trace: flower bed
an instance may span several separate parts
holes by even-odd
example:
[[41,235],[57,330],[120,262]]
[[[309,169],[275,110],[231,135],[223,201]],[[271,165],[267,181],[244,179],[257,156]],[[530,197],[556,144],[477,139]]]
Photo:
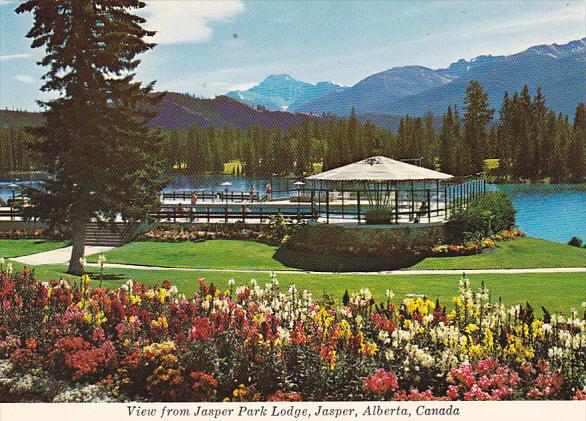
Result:
[[0,230],[0,239],[35,239],[39,238],[59,239],[63,239],[65,236],[61,231],[55,230],[52,231],[45,228],[18,228],[16,229],[6,229]]
[[28,270],[16,275],[0,275],[0,400],[108,401],[113,400],[190,401],[406,400],[584,399],[585,395],[586,319],[573,310],[568,315],[536,315],[530,306],[505,308],[502,304],[490,302],[490,294],[485,288],[473,293],[466,278],[460,281],[460,294],[453,299],[453,311],[422,296],[408,296],[401,302],[388,290],[386,301],[376,304],[367,288],[347,298],[347,306],[316,302],[307,291],[300,292],[293,286],[282,292],[275,277],[262,288],[254,281],[243,287],[229,281],[230,288],[224,292],[199,280],[199,291],[189,300],[168,283],[151,289],[131,281],[117,289],[92,288],[89,276],[74,285],[66,281],[38,282]]
[[281,216],[271,217],[270,224],[254,226],[236,223],[234,224],[223,224],[213,225],[209,224],[199,225],[192,225],[162,224],[154,228],[143,234],[139,239],[143,241],[164,242],[194,242],[218,239],[245,240],[253,240],[273,245],[279,245],[288,232],[295,229],[298,224],[291,223],[287,221]]
[[478,254],[493,249],[495,246],[496,241],[504,241],[526,236],[524,232],[515,228],[514,230],[503,230],[489,237],[472,240],[464,242],[463,244],[439,245],[432,248],[432,254],[435,256],[464,256]]

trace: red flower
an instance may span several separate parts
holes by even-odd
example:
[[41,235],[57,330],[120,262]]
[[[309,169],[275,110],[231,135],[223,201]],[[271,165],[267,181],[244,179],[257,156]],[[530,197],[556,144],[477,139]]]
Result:
[[388,393],[398,389],[398,380],[396,375],[392,372],[388,372],[381,368],[376,371],[374,375],[369,378],[365,378],[363,387],[365,390],[377,395],[387,395]]

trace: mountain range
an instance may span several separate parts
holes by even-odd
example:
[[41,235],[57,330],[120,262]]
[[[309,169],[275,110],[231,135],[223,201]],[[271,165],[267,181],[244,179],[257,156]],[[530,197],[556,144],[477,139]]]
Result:
[[[222,128],[226,126],[237,128],[246,128],[254,126],[259,126],[269,128],[284,128],[301,125],[307,119],[319,119],[320,117],[306,114],[259,109],[225,96],[219,96],[213,99],[197,98],[190,95],[171,92],[165,92],[159,102],[154,106],[150,107],[156,116],[150,121],[150,126],[171,129],[179,129],[193,126]],[[44,119],[41,113],[9,110],[0,110],[0,127],[28,127],[37,126],[43,123]]]
[[[586,38],[560,45],[556,44],[535,46],[519,53],[507,56],[482,55],[470,60],[461,59],[451,64],[447,68],[433,69],[421,66],[410,66],[396,67],[368,76],[352,86],[345,88],[341,86],[312,100],[291,101],[286,110],[315,114],[348,115],[353,107],[359,115],[370,114],[395,115],[422,115],[429,111],[437,115],[443,114],[450,104],[462,108],[466,88],[470,80],[477,80],[482,84],[493,107],[498,108],[505,91],[512,92],[519,91],[527,84],[532,92],[541,87],[551,108],[558,112],[573,114],[576,104],[586,100]],[[290,84],[282,84],[279,94],[282,99],[288,96],[287,86],[292,86],[292,92],[298,89],[296,84],[305,84],[285,75],[273,75],[248,91],[238,91],[241,99],[253,104],[265,104],[271,97],[263,97],[261,88],[268,80],[288,78]]]
[[346,87],[330,82],[319,82],[315,84],[299,81],[289,75],[283,74],[277,74],[269,76],[260,83],[247,90],[240,90],[227,92],[226,96],[233,98],[252,105],[260,105],[270,110],[286,110],[291,107],[296,108],[302,107],[305,104],[310,103],[325,95],[343,90]]
[[[548,104],[553,110],[567,114],[572,118],[577,104],[586,101],[586,38],[561,45],[556,44],[535,46],[519,53],[507,56],[480,56],[470,60],[461,59],[442,69],[432,69],[421,66],[396,67],[367,77],[350,87],[344,87],[327,81],[314,84],[298,81],[287,75],[273,75],[247,91],[236,91],[211,99],[196,98],[190,95],[168,92],[154,109],[156,115],[151,124],[158,127],[171,128],[183,128],[192,126],[248,128],[255,125],[279,128],[300,125],[307,118],[317,119],[324,114],[347,116],[354,106],[361,121],[372,120],[375,124],[396,130],[402,115],[418,116],[430,111],[436,116],[436,126],[449,105],[456,105],[462,109],[466,88],[470,80],[478,80],[488,94],[492,106],[498,109],[505,91],[513,92],[521,90],[526,83],[533,92],[538,87],[542,88]],[[0,110],[0,127],[38,125],[44,120],[40,113],[22,111]]]

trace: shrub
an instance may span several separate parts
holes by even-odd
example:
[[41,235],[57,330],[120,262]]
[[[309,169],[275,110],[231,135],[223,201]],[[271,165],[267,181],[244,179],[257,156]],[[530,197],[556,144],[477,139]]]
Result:
[[577,247],[581,247],[583,243],[582,239],[576,236],[573,236],[567,244],[571,246]]
[[490,236],[497,232],[505,230],[511,230],[515,225],[515,210],[511,200],[508,194],[504,192],[492,192],[484,195],[470,203],[467,208],[459,210],[451,215],[446,227],[449,234],[454,242],[461,242],[477,238]]
[[387,209],[377,209],[366,212],[366,224],[370,224],[374,225],[379,224],[390,224],[393,217],[393,212]]

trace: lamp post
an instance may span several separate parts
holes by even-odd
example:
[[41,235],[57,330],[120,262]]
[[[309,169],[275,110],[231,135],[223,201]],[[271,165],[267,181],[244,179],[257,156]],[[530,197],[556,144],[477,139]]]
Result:
[[293,184],[297,186],[297,194],[298,210],[297,209],[298,216],[298,220],[299,218],[300,210],[301,190],[305,184],[305,183],[301,181],[298,181]]
[[232,186],[232,183],[228,181],[225,181],[220,185],[224,187],[225,199],[226,203],[225,212],[225,221],[227,224],[228,220],[228,194],[230,186]]
[[229,189],[232,185],[232,183],[228,181],[226,181],[221,184],[224,188],[225,195],[226,205],[228,204],[228,195]]

